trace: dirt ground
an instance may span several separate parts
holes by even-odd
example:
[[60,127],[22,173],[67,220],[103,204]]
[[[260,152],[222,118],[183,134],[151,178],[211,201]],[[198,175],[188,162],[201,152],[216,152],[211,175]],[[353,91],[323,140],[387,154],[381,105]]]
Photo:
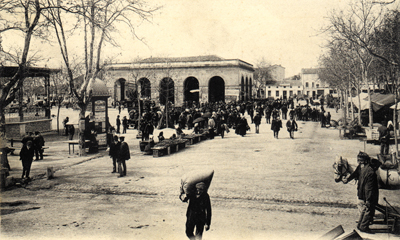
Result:
[[[207,168],[216,171],[209,190],[213,211],[211,229],[202,236],[204,240],[237,239],[316,239],[340,224],[348,235],[356,228],[358,213],[356,206],[356,186],[354,182],[345,185],[334,181],[332,165],[337,154],[349,159],[351,164],[356,164],[356,154],[365,147],[359,140],[340,140],[338,130],[322,128],[315,122],[298,122],[300,128],[293,141],[283,127],[279,139],[274,139],[270,126],[263,119],[259,135],[254,133],[254,125],[245,137],[238,136],[232,131],[223,138],[218,137],[188,147],[177,153],[157,158],[145,155],[140,152],[135,130],[127,130],[126,139],[131,148],[131,159],[127,162],[128,174],[122,179],[111,173],[112,167],[111,159],[104,153],[82,161],[73,156],[69,157],[67,147],[56,142],[48,142],[49,149],[45,158],[46,163],[34,163],[32,167],[36,174],[46,170],[38,168],[57,164],[63,167],[55,172],[55,178],[51,180],[38,177],[25,187],[16,187],[1,194],[1,239],[151,239],[185,239],[186,204],[178,199],[181,176],[188,171]],[[400,208],[400,190],[380,190],[380,203],[384,206],[383,196],[395,207]],[[365,239],[400,239],[400,235],[377,232],[373,234],[358,233]],[[380,146],[367,145],[367,153],[375,157]],[[10,163],[13,169],[21,164],[16,157],[10,157]],[[334,119],[339,119],[337,115],[331,110]],[[112,111],[110,119],[118,113]],[[21,175],[16,169],[13,174]]]

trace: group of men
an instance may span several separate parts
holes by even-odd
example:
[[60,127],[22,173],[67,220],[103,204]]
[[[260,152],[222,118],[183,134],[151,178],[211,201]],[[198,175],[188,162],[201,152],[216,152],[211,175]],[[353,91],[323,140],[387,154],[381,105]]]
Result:
[[119,137],[115,135],[112,140],[109,146],[109,155],[112,159],[113,167],[112,173],[117,173],[117,162],[118,164],[118,170],[119,176],[117,177],[122,177],[126,176],[127,171],[126,166],[126,161],[130,159],[130,154],[129,145],[125,142],[125,138],[126,137],[122,136]]

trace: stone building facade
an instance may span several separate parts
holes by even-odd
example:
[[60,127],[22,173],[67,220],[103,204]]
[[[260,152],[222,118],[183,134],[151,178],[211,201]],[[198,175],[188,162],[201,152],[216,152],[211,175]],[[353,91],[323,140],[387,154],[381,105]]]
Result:
[[321,81],[318,74],[319,69],[317,68],[306,68],[301,70],[301,79],[303,84],[304,90],[304,96],[308,98],[312,97],[314,99],[319,97],[322,95],[327,95],[334,92],[334,90],[329,87],[329,85]]
[[164,105],[167,100],[178,106],[185,102],[199,102],[201,103],[223,101],[228,102],[232,100],[248,100],[252,98],[253,72],[254,72],[253,65],[239,59],[225,59],[215,56],[200,56],[196,57],[172,58],[151,58],[131,63],[113,64],[107,66],[104,76],[112,101],[116,102],[128,99],[128,91],[137,89],[140,98],[153,100],[158,104]]

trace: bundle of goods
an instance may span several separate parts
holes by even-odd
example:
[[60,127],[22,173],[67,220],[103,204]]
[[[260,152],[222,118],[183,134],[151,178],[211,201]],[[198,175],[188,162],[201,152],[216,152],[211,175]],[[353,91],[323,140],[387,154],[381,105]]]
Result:
[[211,183],[214,174],[214,170],[199,170],[195,171],[192,171],[187,173],[182,176],[180,189],[181,197],[183,194],[190,195],[195,194],[196,192],[196,184],[203,182],[205,185],[205,191],[207,191]]

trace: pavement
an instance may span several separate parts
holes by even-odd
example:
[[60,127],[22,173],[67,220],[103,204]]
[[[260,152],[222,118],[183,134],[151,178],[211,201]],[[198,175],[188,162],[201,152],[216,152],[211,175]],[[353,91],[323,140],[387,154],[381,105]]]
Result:
[[[139,148],[140,139],[136,139],[137,130],[129,129],[125,136],[130,148],[132,160],[128,161],[128,175],[118,179],[116,174],[111,174],[111,162],[106,151],[84,156],[68,153],[67,136],[44,135],[47,148],[43,160],[33,162],[31,175],[34,181],[25,188],[20,188],[16,191],[8,191],[2,200],[8,202],[23,201],[30,202],[26,209],[36,209],[34,214],[22,210],[16,214],[2,215],[3,234],[11,236],[21,236],[21,240],[29,236],[52,237],[55,233],[61,236],[80,236],[86,234],[89,240],[93,236],[111,239],[184,239],[184,224],[185,206],[178,201],[180,177],[182,173],[195,168],[209,166],[214,168],[215,174],[210,192],[213,203],[213,225],[206,239],[221,239],[231,235],[231,239],[315,239],[340,224],[348,234],[354,229],[357,212],[353,201],[356,194],[356,188],[353,183],[345,185],[333,182],[332,165],[335,154],[340,154],[354,163],[356,155],[364,144],[356,140],[339,140],[338,130],[321,128],[317,122],[298,122],[300,130],[295,133],[295,140],[289,139],[287,132],[282,128],[279,140],[273,138],[270,128],[263,118],[259,134],[254,134],[254,125],[250,124],[252,130],[243,138],[231,131],[224,139],[218,138],[190,146],[182,152],[158,158],[143,155]],[[17,156],[10,156],[9,161],[12,169],[10,178],[20,178],[22,166]],[[398,235],[382,233],[371,235],[361,233],[365,239],[399,239]],[[381,196],[389,199],[397,206],[400,199],[397,191],[381,191]],[[46,177],[47,167],[53,167],[56,178],[52,181],[40,180]],[[367,153],[371,155],[376,154],[379,146],[368,145]],[[114,109],[110,109],[110,119],[114,119],[119,113]],[[341,114],[332,112],[332,119],[339,119]],[[166,139],[173,130],[164,130]],[[20,226],[24,226],[30,232],[22,232]],[[157,136],[160,130],[156,130],[153,136]],[[127,209],[118,207],[123,204]]]
[[[45,140],[45,147],[43,160],[34,160],[32,164],[30,176],[33,180],[47,177],[47,168],[53,168],[54,173],[63,169],[77,165],[93,159],[108,156],[108,150],[99,150],[99,152],[94,154],[88,154],[84,156],[79,156],[79,147],[75,144],[73,152],[73,146],[71,145],[69,150],[68,137],[62,135],[57,132],[57,127],[56,118],[53,118],[52,126],[53,130],[49,132],[42,133]],[[6,184],[8,186],[20,180],[22,173],[22,164],[19,158],[19,150],[15,150],[14,155],[8,155],[8,159],[11,169],[10,174],[7,179]],[[125,136],[125,141],[129,144],[130,148],[131,156],[144,154],[140,151],[139,142],[142,140],[136,138],[138,131],[135,129],[128,129],[126,134],[116,134],[119,136]],[[78,111],[70,108],[62,110],[59,118],[61,122],[68,115],[72,124],[77,124],[78,115]],[[175,129],[170,128],[166,129],[155,129],[152,136],[156,142],[158,141],[157,137],[160,131],[163,131],[165,138],[168,138],[175,133]],[[116,109],[109,109],[109,119],[116,119],[117,114],[121,116],[121,118],[128,115],[127,109],[123,109],[120,114]],[[13,145],[20,149],[23,143],[17,142]],[[184,130],[182,131],[187,134],[192,132],[192,130]],[[78,136],[76,133],[73,140],[78,140]],[[51,110],[56,112],[56,107]],[[111,121],[111,125],[113,125],[113,121]]]

